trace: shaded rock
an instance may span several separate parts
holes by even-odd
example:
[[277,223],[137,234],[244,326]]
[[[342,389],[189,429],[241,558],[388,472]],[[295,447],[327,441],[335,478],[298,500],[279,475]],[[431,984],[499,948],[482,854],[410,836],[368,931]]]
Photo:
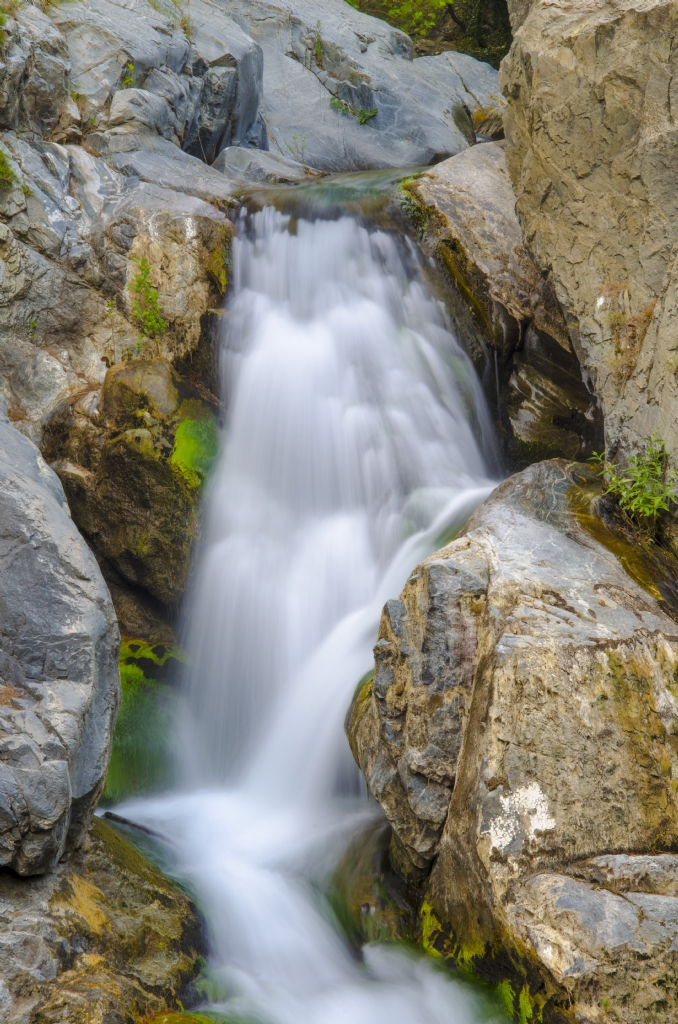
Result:
[[61,408],[48,425],[44,449],[63,483],[74,519],[100,556],[106,559],[125,580],[144,589],[163,604],[174,605],[180,600],[187,582],[192,542],[198,537],[200,492],[216,452],[216,428],[211,408],[178,376],[166,360],[158,358],[116,365],[108,371],[101,392]]
[[594,395],[586,387],[563,317],[547,275],[541,271],[525,247],[514,208],[514,197],[506,168],[503,143],[488,143],[460,153],[403,186],[404,206],[419,233],[424,251],[435,258],[454,288],[448,301],[457,317],[459,334],[469,340],[495,414],[510,466],[521,467],[539,457],[584,458],[602,445],[602,422]]
[[21,879],[8,872],[0,874],[0,1004],[6,1024],[106,1024],[110,1021],[146,1017],[191,1001],[191,984],[199,973],[200,957],[205,951],[200,922],[193,905],[180,890],[106,823],[96,817],[86,842],[72,858],[57,865],[51,873],[38,879]]
[[26,876],[47,871],[66,853],[79,845],[86,834],[92,811],[103,788],[109,758],[112,731],[120,699],[117,657],[120,636],[109,596],[95,561],[70,517],[61,485],[33,445],[0,416],[0,565],[0,863]]
[[[270,141],[278,152],[320,170],[337,171],[417,165],[436,162],[475,143],[474,116],[503,104],[494,68],[455,52],[414,60],[411,39],[383,22],[358,12],[339,0],[285,0],[273,4],[232,0],[228,10],[246,20],[251,36],[261,45],[264,55],[263,109]],[[346,115],[329,104],[334,97],[356,113]],[[361,125],[357,116],[360,110],[378,112]]]
[[641,5],[607,2],[520,5],[513,16],[523,20],[500,76],[508,104],[506,115],[507,163],[517,198],[517,210],[526,243],[541,267],[551,273],[557,297],[566,315],[572,341],[601,403],[608,447],[625,455],[636,451],[642,438],[657,430],[673,455],[678,447],[677,415],[678,389],[675,339],[677,200],[674,184],[675,146],[678,139],[675,117],[676,52],[666,43],[675,34],[678,12],[674,5],[660,0]]
[[[370,789],[381,804],[413,869],[432,866],[422,918],[423,944],[498,982],[506,980],[525,1006],[553,1021],[571,1005],[581,1021],[598,1020],[606,999],[622,1021],[641,1022],[650,1004],[659,1022],[675,1017],[674,914],[666,856],[678,842],[677,658],[678,634],[674,579],[657,563],[643,565],[644,555],[597,514],[600,487],[588,469],[556,460],[536,465],[503,483],[476,512],[460,538],[423,562],[412,574],[399,600],[386,604],[375,651],[375,675],[356,699],[349,720],[350,743]],[[593,882],[627,894],[597,893]],[[629,896],[637,879],[647,895]],[[628,863],[636,853],[644,856],[633,869]],[[610,859],[610,854],[627,856],[625,864]]]

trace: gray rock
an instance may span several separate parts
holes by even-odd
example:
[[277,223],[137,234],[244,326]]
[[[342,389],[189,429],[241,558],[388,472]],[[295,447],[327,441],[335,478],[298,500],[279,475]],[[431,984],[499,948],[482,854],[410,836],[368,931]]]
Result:
[[231,203],[234,196],[234,187],[222,175],[205,163],[183,151],[171,142],[149,130],[138,128],[132,123],[101,133],[94,133],[88,138],[91,149],[111,166],[128,177],[134,177],[172,190],[196,196],[208,202]]
[[32,443],[2,418],[0,422],[0,741],[0,864],[25,875],[43,873],[83,840],[103,785],[110,755],[111,736],[120,698],[118,663],[119,634],[111,600],[95,560],[71,520],[61,485]]
[[534,449],[554,456],[581,459],[602,446],[602,423],[595,397],[587,388],[562,315],[550,283],[524,245],[515,208],[515,200],[505,162],[504,142],[480,144],[436,165],[402,189],[405,208],[418,230],[424,252],[433,257],[450,283],[450,305],[455,309],[458,331],[473,354],[480,376],[488,382],[489,401],[496,406],[497,387],[507,388],[505,407],[496,410],[510,465],[521,467],[534,459]]
[[[250,33],[264,51],[264,81],[263,108],[270,139],[278,152],[322,170],[334,171],[427,164],[459,152],[475,141],[473,118],[503,104],[495,70],[464,55],[452,53],[412,60],[412,43],[406,35],[380,21],[349,8],[342,0],[282,0],[276,4],[230,0],[228,10],[246,21]],[[361,126],[357,116],[347,115],[329,105],[334,97],[357,111],[379,111]]]
[[349,739],[368,785],[394,828],[399,862],[415,876],[430,865],[423,939],[439,951],[497,980],[507,979],[546,1021],[572,1005],[580,1021],[598,1021],[598,1008],[607,999],[625,1024],[640,1024],[650,1005],[657,1021],[672,1022],[678,1011],[674,947],[678,930],[678,899],[673,896],[678,858],[655,855],[678,846],[678,755],[672,738],[678,728],[678,632],[674,577],[675,562],[660,550],[640,552],[631,539],[597,514],[600,483],[587,467],[556,460],[533,466],[503,483],[472,517],[461,537],[417,566],[398,601],[386,603],[375,650],[375,674],[357,696],[348,720]]
[[309,180],[309,176],[302,164],[278,154],[245,147],[228,147],[221,152],[212,165],[213,169],[221,172],[229,178],[248,182],[293,183]]

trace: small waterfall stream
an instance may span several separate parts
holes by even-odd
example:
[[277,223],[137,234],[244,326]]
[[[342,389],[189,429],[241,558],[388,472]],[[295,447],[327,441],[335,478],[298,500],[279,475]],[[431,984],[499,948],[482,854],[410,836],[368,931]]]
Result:
[[234,246],[234,288],[223,320],[222,371],[228,417],[222,453],[206,501],[206,535],[189,609],[189,674],[179,729],[185,787],[178,793],[128,805],[125,814],[174,838],[177,866],[198,894],[211,930],[212,1008],[235,1018],[275,1024],[464,1024],[488,1018],[476,996],[430,966],[394,948],[370,946],[359,964],[321,907],[318,892],[352,837],[372,817],[344,736],[343,721],[357,683],[369,668],[382,604],[399,593],[411,569],[459,525],[492,488],[482,453],[491,447],[490,427],[475,374],[424,283],[414,247],[391,231],[369,229],[353,218],[295,220],[269,206],[243,221]]

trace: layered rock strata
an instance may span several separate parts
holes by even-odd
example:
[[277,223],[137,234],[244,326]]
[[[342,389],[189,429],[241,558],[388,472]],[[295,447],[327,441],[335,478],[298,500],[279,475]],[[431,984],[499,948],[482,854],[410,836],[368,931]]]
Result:
[[551,275],[556,295],[566,314],[572,342],[600,400],[609,448],[625,455],[638,449],[641,439],[656,430],[673,453],[678,449],[675,256],[677,224],[675,181],[677,131],[675,120],[676,53],[671,44],[678,18],[675,4],[663,0],[639,3],[629,0],[514,3],[515,40],[500,76],[509,107],[506,113],[507,159],[525,242],[542,269]]
[[453,287],[447,302],[456,319],[459,333],[471,351],[495,413],[509,465],[521,468],[538,458],[551,457],[583,458],[602,445],[602,421],[594,393],[586,385],[559,306],[548,279],[525,248],[514,208],[515,201],[506,167],[503,142],[482,144],[452,157],[401,186],[404,207],[418,233],[425,254],[433,256]]
[[518,1012],[544,1013],[544,1020],[566,1020],[571,1006],[578,1021],[608,1020],[608,1006],[623,1022],[671,1021],[676,1015],[674,950],[678,941],[678,889],[673,885],[678,837],[678,687],[678,626],[665,610],[675,609],[671,580],[656,564],[644,566],[637,548],[597,516],[598,486],[587,469],[556,460],[536,465],[502,484],[474,515],[460,538],[422,563],[412,574],[400,598],[386,604],[375,652],[375,675],[356,698],[349,721],[350,744],[370,788],[396,832],[395,859],[416,879],[430,873],[422,916],[422,941],[429,948],[510,987]]
[[94,807],[103,788],[110,755],[111,737],[120,698],[118,663],[119,634],[113,606],[96,562],[72,521],[61,484],[32,443],[0,416],[0,709],[0,864],[26,876],[47,871],[84,840]]

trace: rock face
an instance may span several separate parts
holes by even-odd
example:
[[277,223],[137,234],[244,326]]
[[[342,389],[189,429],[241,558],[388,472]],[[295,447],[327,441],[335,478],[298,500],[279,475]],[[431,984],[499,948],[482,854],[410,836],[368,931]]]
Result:
[[0,874],[0,1011],[4,1024],[108,1024],[113,1021],[138,1020],[178,1006],[178,1001],[191,1004],[192,983],[199,971],[200,955],[205,952],[199,919],[189,899],[112,828],[97,818],[85,845],[72,858],[59,864],[51,874],[38,879],[21,879],[9,873]]
[[432,868],[421,918],[424,945],[512,988],[519,1011],[545,1012],[544,1020],[560,1020],[571,1005],[578,1021],[606,1020],[608,1004],[623,1022],[672,1021],[676,1014],[674,950],[678,941],[678,891],[674,884],[678,830],[678,705],[678,625],[662,610],[676,605],[660,571],[649,566],[643,587],[638,551],[595,514],[598,489],[588,469],[556,460],[536,465],[502,484],[472,518],[463,536],[422,563],[411,576],[399,600],[386,603],[375,653],[375,676],[356,698],[349,721],[350,742],[370,788],[397,833],[395,855],[416,879]]
[[504,142],[475,146],[435,166],[403,186],[404,206],[419,234],[424,253],[434,257],[454,288],[447,304],[455,311],[459,333],[471,348],[497,418],[509,466],[520,468],[540,457],[584,458],[602,445],[602,424],[595,397],[586,387],[557,301],[547,278],[525,248],[514,208],[515,202],[505,163]]
[[[458,152],[475,142],[475,128],[491,110],[504,106],[495,72],[490,66],[453,52],[414,60],[411,40],[401,32],[352,8],[342,0],[278,0],[274,3],[229,0],[228,10],[246,20],[251,36],[261,45],[264,56],[263,111],[271,144],[281,153],[319,170],[334,171],[427,164]],[[361,125],[358,114],[361,110],[376,113]],[[344,102],[345,113],[330,104],[332,100]]]
[[184,592],[189,569],[191,546],[198,533],[200,491],[217,451],[217,437],[213,411],[173,369],[166,359],[156,358],[115,365],[108,371],[102,388],[64,406],[48,421],[44,448],[64,486],[75,522],[91,541],[94,548],[125,579],[167,605],[176,605]]
[[62,487],[54,473],[46,466],[35,446],[0,416],[0,767],[0,864],[26,876],[47,871],[68,851],[81,844],[89,826],[91,813],[102,790],[110,754],[111,735],[120,698],[118,664],[119,633],[111,601],[94,558],[70,518]]
[[639,3],[605,0],[601,2],[538,3],[530,5],[502,71],[502,87],[510,105],[506,114],[507,162],[517,198],[517,210],[526,243],[543,269],[551,274],[557,297],[567,316],[571,339],[598,395],[604,415],[607,444],[625,454],[638,448],[639,440],[657,430],[673,454],[678,449],[675,311],[676,283],[677,198],[674,186],[678,132],[675,123],[676,54],[668,42],[675,32],[678,16],[675,5],[665,0]]

